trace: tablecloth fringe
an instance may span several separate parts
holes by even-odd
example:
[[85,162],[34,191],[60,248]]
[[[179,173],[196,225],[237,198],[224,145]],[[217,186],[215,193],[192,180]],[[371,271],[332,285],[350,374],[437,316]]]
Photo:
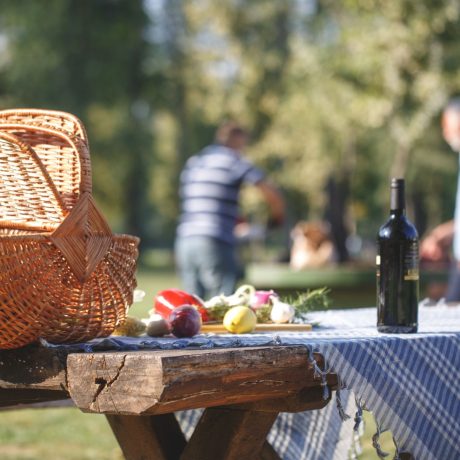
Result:
[[[309,361],[313,369],[314,373],[314,378],[321,379],[321,383],[323,394],[323,400],[326,400],[330,398],[330,390],[327,383],[327,375],[330,371],[321,369],[318,364],[314,356],[313,348],[305,347],[307,349],[309,357]],[[326,369],[326,365],[325,368]]]
[[[350,458],[354,459],[361,449],[360,438],[362,436],[363,420],[363,411],[365,406],[364,402],[359,399],[355,395],[355,400],[357,408],[354,418],[354,425],[353,430],[356,434],[354,446],[350,452]],[[321,369],[314,358],[314,353],[313,349],[306,347],[309,354],[309,361],[313,368],[315,378],[321,378],[323,389],[323,399],[328,399],[330,396],[330,391],[327,385],[327,375],[333,369],[329,369],[325,360],[324,364],[325,370]],[[336,393],[336,406],[342,422],[352,418],[346,412],[343,406],[341,398],[341,389],[347,388],[350,392],[354,390],[346,387],[337,372],[337,377],[338,383]],[[377,429],[376,433],[372,436],[372,444],[379,458],[384,459],[390,455],[380,447],[380,435],[383,431],[377,422],[374,418]],[[396,447],[395,455],[393,460],[400,460],[399,451],[395,438],[392,438]]]
[[376,433],[372,436],[372,444],[376,451],[376,452],[380,459],[384,459],[384,458],[388,457],[389,453],[383,451],[380,444],[380,439],[381,429],[379,425],[376,420],[376,425],[377,429]]
[[363,406],[356,396],[355,395],[355,400],[357,408],[354,419],[355,424],[353,428],[355,432],[358,432],[363,421]]
[[349,454],[349,456],[350,460],[357,460],[360,455],[362,454],[362,450],[361,439],[364,433],[364,422],[359,425],[359,427],[357,431],[353,430],[353,438],[351,448]]
[[398,446],[398,444],[395,438],[393,436],[393,442],[396,448],[395,451],[394,459],[392,460],[400,460],[400,450]]
[[341,394],[341,389],[344,388],[344,387],[339,375],[337,375],[338,385],[337,384],[336,397],[336,404],[340,417],[343,422],[351,418],[345,411],[345,410],[342,403]]

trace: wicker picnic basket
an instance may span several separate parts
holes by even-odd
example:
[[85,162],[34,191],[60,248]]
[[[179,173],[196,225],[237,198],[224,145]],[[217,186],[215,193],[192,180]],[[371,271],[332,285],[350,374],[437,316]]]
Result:
[[55,343],[82,341],[110,334],[124,319],[133,299],[138,242],[138,238],[127,235],[114,235],[93,200],[90,161],[87,136],[84,127],[76,117],[64,112],[23,109],[0,111],[0,348],[17,348],[42,338]]

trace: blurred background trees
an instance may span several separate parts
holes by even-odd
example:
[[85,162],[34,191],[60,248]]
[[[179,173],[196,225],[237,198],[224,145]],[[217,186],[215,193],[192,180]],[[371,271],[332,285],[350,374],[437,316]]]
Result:
[[[350,233],[371,240],[387,212],[389,177],[404,175],[408,183],[410,212],[421,232],[453,214],[458,159],[442,141],[439,124],[442,105],[460,90],[460,6],[455,0],[347,0],[339,3],[331,0],[194,0],[35,0],[3,0],[0,21],[0,99],[2,107],[39,107],[70,111],[80,117],[88,128],[93,165],[95,196],[115,229],[141,235],[145,247],[167,247],[172,245],[178,207],[177,187],[179,171],[187,158],[212,140],[214,129],[223,118],[237,118],[253,132],[249,156],[279,184],[288,199],[290,225],[301,219],[327,218],[332,224],[343,247],[343,260],[348,256],[344,241]],[[243,211],[256,220],[265,216],[257,197],[247,192]]]

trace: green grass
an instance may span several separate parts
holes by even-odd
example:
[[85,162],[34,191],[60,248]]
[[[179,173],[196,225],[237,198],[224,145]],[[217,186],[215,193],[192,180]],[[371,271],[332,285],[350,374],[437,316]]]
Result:
[[[372,415],[368,412],[364,411],[364,417],[365,429],[364,434],[361,440],[362,453],[359,457],[360,460],[377,460],[379,459],[372,444],[372,436],[376,433],[376,428],[374,420]],[[384,452],[391,453],[388,457],[390,459],[394,458],[395,449],[391,434],[390,432],[386,432],[381,434],[380,439],[380,446]]]
[[[123,458],[122,454],[104,416],[91,414],[84,414],[74,408],[62,408],[58,409],[32,409],[0,412],[0,460],[119,460]],[[141,270],[138,274],[138,287],[146,292],[143,302],[134,305],[130,311],[131,316],[146,317],[148,310],[152,308],[154,296],[159,290],[172,287],[180,287],[180,283],[172,269],[154,267],[149,270]],[[360,457],[361,460],[373,460],[378,458],[371,444],[371,437],[375,430],[371,416],[365,415],[367,426],[363,440],[363,453]],[[382,448],[387,451],[394,452],[390,435],[385,433],[382,438]]]
[[[123,456],[104,416],[91,414],[83,414],[79,410],[71,408],[61,408],[59,409],[30,409],[2,412],[0,420],[0,459],[6,460],[122,460]],[[366,429],[362,442],[363,452],[358,459],[363,460],[379,460],[371,444],[371,438],[376,429],[370,414],[365,413]],[[384,433],[381,438],[381,445],[383,450],[391,453],[390,459],[394,452],[393,444],[389,433]]]
[[13,411],[1,412],[0,423],[0,459],[5,460],[122,460],[123,456],[103,415],[96,415],[84,414],[75,408],[61,408],[59,409],[28,409]]

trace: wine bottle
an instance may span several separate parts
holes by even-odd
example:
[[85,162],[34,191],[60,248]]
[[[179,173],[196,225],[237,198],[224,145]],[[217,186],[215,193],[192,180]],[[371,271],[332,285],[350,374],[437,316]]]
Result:
[[379,230],[377,240],[378,251],[377,256],[377,312],[378,318],[377,327],[379,332],[392,333],[410,333],[417,332],[419,289],[419,256],[418,233],[413,224],[406,218],[405,210],[404,179],[393,179],[391,181],[390,208],[390,216],[386,223]]

